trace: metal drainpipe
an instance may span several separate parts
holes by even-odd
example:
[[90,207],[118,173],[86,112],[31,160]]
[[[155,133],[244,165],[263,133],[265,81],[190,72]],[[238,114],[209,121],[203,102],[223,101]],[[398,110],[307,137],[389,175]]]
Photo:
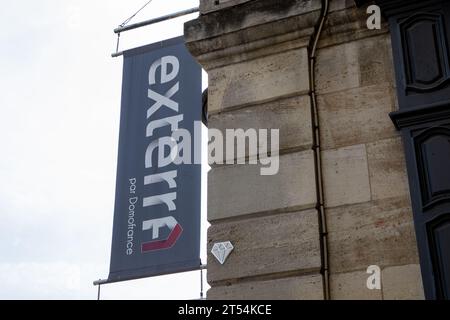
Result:
[[329,0],[322,0],[321,15],[315,27],[315,31],[312,37],[308,48],[309,60],[309,74],[310,86],[311,112],[313,128],[313,147],[315,163],[315,171],[317,198],[317,205],[316,207],[319,212],[319,227],[322,265],[321,272],[323,276],[323,280],[324,300],[330,300],[329,275],[328,248],[328,235],[324,203],[324,196],[323,179],[322,164],[321,149],[320,134],[319,117],[317,103],[317,99],[315,83],[315,70],[317,45],[323,30],[325,22],[327,18],[329,10]]

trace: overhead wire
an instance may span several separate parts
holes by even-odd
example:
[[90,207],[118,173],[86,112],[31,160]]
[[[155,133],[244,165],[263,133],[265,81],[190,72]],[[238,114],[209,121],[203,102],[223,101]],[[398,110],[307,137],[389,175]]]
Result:
[[136,12],[131,16],[124,21],[124,22],[119,25],[119,27],[124,27],[126,25],[138,14],[150,4],[153,0],[151,0],[149,1]]
[[[124,27],[136,16],[150,4],[153,0],[150,0],[132,15],[119,25],[119,28],[123,28]],[[117,53],[119,52],[120,38],[120,32],[119,32],[117,37],[116,52]]]

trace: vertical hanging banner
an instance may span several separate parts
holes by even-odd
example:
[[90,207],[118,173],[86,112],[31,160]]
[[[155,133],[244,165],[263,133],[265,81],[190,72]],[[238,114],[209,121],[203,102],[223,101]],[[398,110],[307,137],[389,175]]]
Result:
[[201,68],[186,49],[183,36],[124,52],[122,96],[115,206],[110,271],[108,282],[113,282],[194,270],[200,268],[200,237],[201,167],[200,163],[202,102],[201,83]]

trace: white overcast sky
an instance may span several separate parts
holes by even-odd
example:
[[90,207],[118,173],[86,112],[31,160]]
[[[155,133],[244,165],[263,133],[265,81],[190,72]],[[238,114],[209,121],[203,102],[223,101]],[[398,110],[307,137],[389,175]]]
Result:
[[[143,5],[147,0],[39,0],[22,0],[12,1],[0,0],[0,93],[0,299],[96,299],[97,289],[91,285],[93,280],[107,277],[109,269],[116,167],[122,67],[122,58],[111,59],[110,54],[115,49],[116,39],[112,30]],[[200,285],[200,272],[188,273],[102,286],[102,299],[195,299],[199,297]],[[122,34],[121,50],[183,35],[183,22],[196,18],[196,14]],[[198,0],[155,0],[132,21],[132,23],[199,5]]]

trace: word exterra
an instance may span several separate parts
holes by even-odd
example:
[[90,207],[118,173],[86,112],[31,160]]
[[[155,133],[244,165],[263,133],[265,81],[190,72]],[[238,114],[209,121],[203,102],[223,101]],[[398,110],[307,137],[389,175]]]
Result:
[[[153,103],[147,111],[147,117],[149,121],[146,128],[146,137],[149,141],[145,154],[145,169],[149,169],[155,166],[152,160],[154,154],[157,150],[157,167],[162,168],[172,164],[192,164],[192,141],[194,141],[194,164],[201,164],[201,146],[197,141],[201,141],[202,123],[197,121],[194,125],[194,140],[188,130],[179,127],[185,116],[179,112],[179,103],[173,99],[180,88],[180,82],[176,79],[179,73],[180,67],[179,60],[174,56],[166,56],[154,61],[149,70],[149,82],[148,97]],[[227,129],[225,134],[226,142],[226,148],[224,157],[224,136],[220,130],[214,129],[209,129],[209,137],[208,156],[210,164],[222,164],[224,160],[228,164],[234,164],[234,159],[238,159],[236,164],[246,164],[246,149],[249,153],[248,164],[257,164],[258,158],[262,165],[268,165],[268,167],[261,167],[261,175],[273,175],[278,173],[279,167],[279,130],[275,129],[271,130],[270,143],[270,157],[268,147],[268,129],[249,129],[245,131],[241,129]],[[143,221],[142,231],[152,230],[152,241],[141,244],[141,251],[146,252],[168,248],[173,246],[182,231],[181,227],[173,216],[166,216],[161,218]],[[144,186],[159,183],[166,182],[173,191],[165,194],[145,197],[142,202],[143,207],[165,204],[170,212],[176,211],[177,186],[176,179],[178,175],[178,170],[173,170],[144,176]],[[175,81],[164,95],[151,89],[157,82],[157,77],[162,85]],[[160,119],[153,119],[156,112],[163,107],[167,107],[175,113],[171,116]],[[155,130],[166,126],[170,126],[171,135],[162,137],[152,140]],[[171,233],[167,239],[159,240],[159,229],[164,227],[171,229]],[[164,152],[169,149],[168,155]],[[131,254],[131,249],[126,253]],[[235,145],[237,150],[235,155]],[[158,69],[160,74],[157,76]]]

